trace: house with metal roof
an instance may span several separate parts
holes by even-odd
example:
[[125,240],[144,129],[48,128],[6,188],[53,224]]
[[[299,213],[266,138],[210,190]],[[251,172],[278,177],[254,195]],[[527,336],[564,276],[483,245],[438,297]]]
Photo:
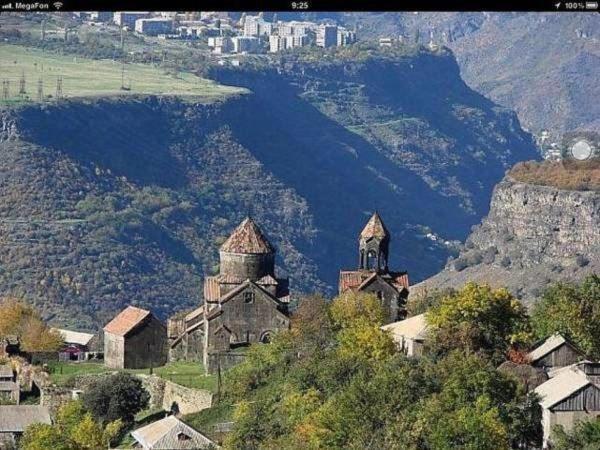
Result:
[[59,360],[63,361],[74,360],[85,360],[94,342],[97,342],[98,339],[96,334],[82,332],[65,329],[53,328],[53,330],[59,333],[63,339],[65,345],[59,352]]
[[531,365],[549,370],[558,367],[565,367],[583,360],[586,358],[585,353],[560,333],[555,333],[537,345],[528,355],[528,359]]
[[534,391],[539,397],[542,410],[543,440],[544,448],[548,448],[551,443],[553,427],[560,425],[568,432],[580,420],[590,420],[600,416],[600,364],[586,361],[557,370],[552,378],[537,387]]
[[129,305],[107,324],[104,328],[104,360],[107,367],[118,369],[136,369],[163,366],[167,362],[168,348],[166,327],[149,311]]
[[423,348],[429,328],[429,326],[426,321],[425,314],[420,314],[406,319],[382,326],[383,330],[388,331],[399,348],[408,356],[420,356],[423,352]]
[[174,416],[169,416],[133,431],[131,434],[137,443],[136,447],[151,450],[167,449],[171,450],[202,449],[217,448],[216,444],[208,438]]
[[47,407],[38,405],[0,405],[0,448],[14,448],[20,437],[28,426],[38,423],[51,424],[51,420],[49,411]]

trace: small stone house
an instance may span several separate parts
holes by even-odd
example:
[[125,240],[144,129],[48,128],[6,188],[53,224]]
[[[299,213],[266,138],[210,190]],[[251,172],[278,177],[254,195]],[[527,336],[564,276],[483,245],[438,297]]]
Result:
[[16,447],[20,438],[27,427],[33,424],[39,423],[46,424],[51,424],[51,420],[48,408],[38,405],[20,405],[16,406],[12,405],[0,405],[0,449]]
[[151,450],[166,449],[173,450],[196,449],[203,449],[216,448],[216,444],[202,434],[180,420],[173,416],[169,416],[140,428],[130,433],[136,442],[133,448],[142,448],[146,450]]
[[556,333],[546,339],[533,349],[528,355],[528,360],[532,366],[543,368],[549,371],[555,368],[568,366],[586,359],[586,355],[574,344],[558,333]]
[[583,420],[591,420],[600,416],[600,364],[586,361],[554,371],[554,376],[544,383],[538,386],[534,391],[540,398],[540,405],[542,409],[543,441],[543,448],[550,448],[553,428],[559,424],[567,431],[571,430],[576,423]]
[[425,319],[425,314],[421,314],[403,320],[382,326],[382,329],[390,332],[391,336],[399,348],[409,357],[417,357],[423,355],[423,349],[429,327]]
[[162,366],[167,363],[168,348],[166,327],[149,311],[132,306],[128,306],[104,327],[104,360],[107,367],[117,369],[137,369]]

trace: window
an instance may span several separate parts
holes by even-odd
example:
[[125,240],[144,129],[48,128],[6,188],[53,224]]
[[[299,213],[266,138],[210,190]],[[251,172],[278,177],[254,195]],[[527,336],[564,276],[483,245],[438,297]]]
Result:
[[178,441],[187,441],[191,440],[191,437],[188,435],[184,433],[179,433],[177,437]]
[[248,291],[250,292],[244,292],[244,302],[248,304],[250,304],[254,302],[255,296],[254,292]]
[[384,299],[384,295],[383,291],[377,291],[376,293],[377,297],[379,300],[383,300]]

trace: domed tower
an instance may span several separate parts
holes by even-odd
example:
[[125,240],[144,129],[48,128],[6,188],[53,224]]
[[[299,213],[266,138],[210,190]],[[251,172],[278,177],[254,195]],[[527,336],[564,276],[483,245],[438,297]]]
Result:
[[221,276],[230,276],[242,280],[250,279],[252,281],[256,281],[267,275],[274,276],[274,262],[275,250],[252,219],[246,218],[233,232],[230,236],[220,248],[220,272]]
[[360,234],[359,243],[359,269],[366,270],[388,272],[388,259],[390,235],[377,212],[375,212],[370,219]]

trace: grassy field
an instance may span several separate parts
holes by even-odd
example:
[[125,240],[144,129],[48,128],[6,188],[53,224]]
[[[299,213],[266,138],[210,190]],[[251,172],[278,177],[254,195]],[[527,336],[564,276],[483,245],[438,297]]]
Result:
[[[199,363],[179,362],[174,362],[161,367],[154,368],[153,373],[165,379],[184,386],[199,389],[206,389],[215,392],[217,387],[216,376],[205,376],[203,366]],[[112,371],[100,363],[89,362],[83,363],[59,362],[50,365],[51,371],[51,378],[53,382],[59,385],[65,384],[73,377],[77,375],[86,374],[106,373]],[[138,370],[126,370],[127,372],[149,374],[149,369],[140,369]]]
[[[125,64],[122,71],[122,63],[109,60],[92,60],[74,56],[62,55],[44,52],[38,49],[12,45],[0,44],[0,79],[9,81],[9,96],[6,100],[1,92],[0,102],[31,101],[38,101],[38,81],[42,79],[44,100],[51,100],[56,94],[58,77],[62,77],[62,88],[63,98],[150,94],[155,95],[170,95],[203,99],[209,101],[233,94],[244,92],[242,88],[224,86],[189,73],[180,73],[175,76],[165,73],[162,69],[146,64]],[[26,83],[26,95],[19,96],[20,79],[24,73]],[[131,90],[121,90],[122,78],[126,87]]]

